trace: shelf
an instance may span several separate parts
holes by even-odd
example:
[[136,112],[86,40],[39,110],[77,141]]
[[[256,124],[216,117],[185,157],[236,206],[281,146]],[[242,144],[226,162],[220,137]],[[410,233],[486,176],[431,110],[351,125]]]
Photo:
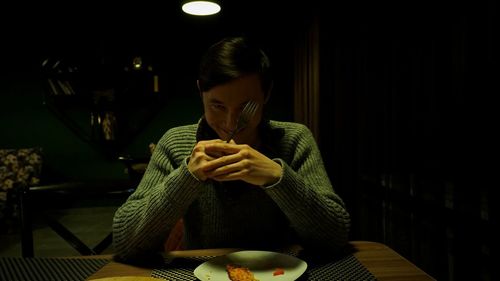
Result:
[[114,65],[90,65],[79,66],[76,62],[67,63],[63,60],[54,60],[48,59],[42,64],[46,82],[46,89],[44,95],[44,103],[56,117],[80,138],[108,156],[116,159],[125,147],[139,134],[164,106],[166,102],[165,94],[160,91],[159,85],[160,79],[158,73],[154,72],[152,66],[141,67]]

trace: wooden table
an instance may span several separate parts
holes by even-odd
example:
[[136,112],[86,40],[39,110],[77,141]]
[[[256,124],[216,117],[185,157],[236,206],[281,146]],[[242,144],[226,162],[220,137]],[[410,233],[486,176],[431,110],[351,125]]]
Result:
[[[430,276],[396,252],[385,245],[377,242],[359,241],[353,241],[349,243],[355,248],[354,256],[379,280],[396,280],[400,281],[411,280],[436,280]],[[89,280],[107,277],[122,276],[151,276],[151,269],[143,268],[116,262],[111,262],[89,277]],[[205,250],[191,250],[170,252],[169,255],[177,257],[210,256],[223,255],[239,249],[207,249]],[[103,258],[111,258],[111,256],[92,256]]]
[[402,281],[409,280],[436,280],[430,276],[415,265],[384,244],[374,242],[362,241],[354,241],[350,243],[358,250],[353,254],[378,280],[398,280]]

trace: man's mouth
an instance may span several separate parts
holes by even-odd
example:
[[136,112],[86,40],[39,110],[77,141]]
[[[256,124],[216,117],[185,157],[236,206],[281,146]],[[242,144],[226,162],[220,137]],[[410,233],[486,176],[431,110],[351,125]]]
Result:
[[227,130],[223,128],[220,128],[220,130],[223,134],[225,137],[226,138],[230,136],[232,132],[231,130]]
[[224,134],[230,135],[232,132],[231,130],[223,129],[221,129]]

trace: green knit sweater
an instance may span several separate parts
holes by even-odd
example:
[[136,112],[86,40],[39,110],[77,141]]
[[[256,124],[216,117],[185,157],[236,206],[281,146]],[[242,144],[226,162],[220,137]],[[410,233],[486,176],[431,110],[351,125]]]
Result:
[[322,159],[315,140],[307,127],[297,123],[272,121],[264,122],[261,128],[262,143],[267,144],[258,150],[283,166],[283,177],[276,183],[270,186],[262,187],[252,186],[241,181],[227,182],[223,183],[210,180],[203,182],[197,180],[187,169],[187,161],[196,142],[202,139],[218,138],[201,119],[201,123],[173,128],[167,131],[158,143],[145,173],[137,189],[117,211],[113,221],[113,240],[117,257],[124,259],[131,259],[161,251],[165,240],[173,226],[182,217],[184,221],[184,245],[191,249],[230,247],[254,249],[261,248],[277,248],[288,243],[299,243],[306,247],[318,247],[335,251],[347,243],[350,219],[342,200],[335,194],[324,167]]

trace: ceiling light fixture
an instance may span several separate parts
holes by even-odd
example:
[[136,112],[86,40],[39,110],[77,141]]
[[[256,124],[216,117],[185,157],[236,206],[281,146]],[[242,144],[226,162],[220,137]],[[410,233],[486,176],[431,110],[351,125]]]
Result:
[[186,1],[182,6],[182,10],[186,13],[193,15],[202,16],[212,15],[218,13],[221,9],[220,5],[217,2],[213,1]]

